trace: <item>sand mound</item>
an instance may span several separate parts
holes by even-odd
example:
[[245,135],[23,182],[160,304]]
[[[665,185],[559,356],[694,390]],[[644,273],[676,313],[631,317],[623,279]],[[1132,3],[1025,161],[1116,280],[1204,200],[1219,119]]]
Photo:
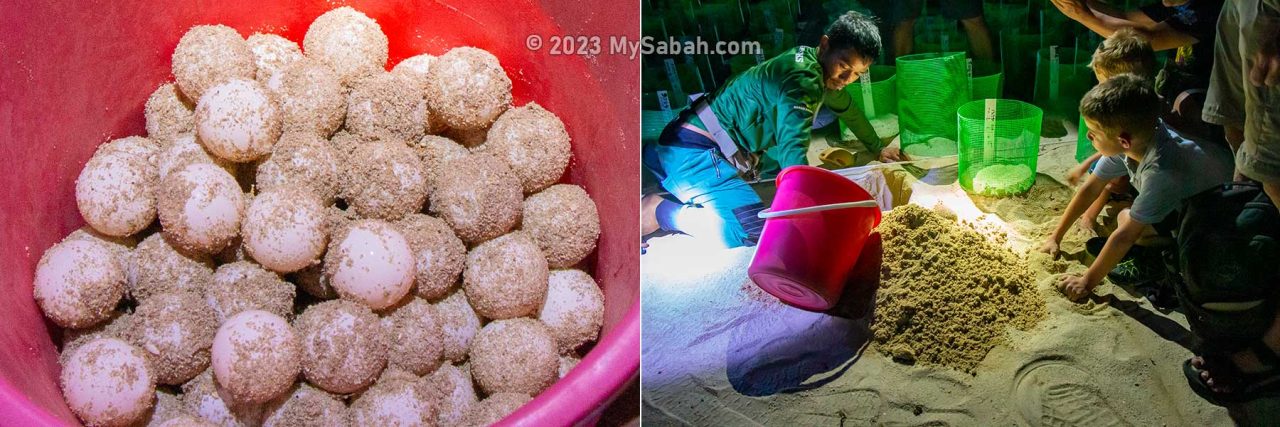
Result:
[[957,223],[954,215],[930,210],[916,205],[904,205],[886,214],[879,228],[884,244],[880,291],[876,295],[874,339],[882,352],[900,362],[908,363],[921,362],[949,367],[971,373],[988,352],[1004,339],[1007,327],[1028,330],[1046,316],[1045,301],[1036,291],[1034,275],[1027,262],[1002,245],[992,242],[975,231]]

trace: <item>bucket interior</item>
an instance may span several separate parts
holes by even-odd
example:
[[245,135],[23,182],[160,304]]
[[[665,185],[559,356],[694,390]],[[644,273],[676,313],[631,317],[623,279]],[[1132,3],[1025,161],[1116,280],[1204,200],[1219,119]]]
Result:
[[[0,288],[6,295],[0,330],[0,425],[40,425],[78,422],[65,404],[58,385],[57,327],[45,319],[31,296],[35,266],[45,250],[84,223],[75,205],[74,180],[97,146],[117,137],[145,135],[143,105],[152,90],[171,79],[170,57],[180,37],[192,25],[220,23],[235,28],[244,38],[256,32],[276,33],[300,44],[309,24],[320,14],[348,3],[317,1],[206,2],[197,4],[139,1],[84,4],[77,2],[47,2],[0,11],[0,49],[6,62],[0,73],[0,150],[11,163],[0,179],[0,193],[7,206],[3,209]],[[574,34],[624,35],[637,40],[639,24],[635,11],[624,8],[584,8],[575,1],[523,1],[497,3],[381,1],[349,2],[355,8],[378,21],[390,42],[388,69],[403,59],[421,53],[439,55],[456,46],[476,46],[496,54],[513,83],[514,105],[535,101],[562,118],[573,141],[573,159],[562,181],[582,185],[598,204],[602,231],[597,250],[584,264],[603,288],[606,303],[604,329],[599,342],[571,374],[511,417],[551,422],[547,411],[559,414],[557,420],[578,420],[594,415],[635,376],[639,363],[638,231],[634,223],[639,175],[615,172],[639,169],[639,156],[618,154],[637,151],[639,110],[638,66],[625,55],[600,55],[589,59],[574,55],[554,55],[526,48],[527,37]]]

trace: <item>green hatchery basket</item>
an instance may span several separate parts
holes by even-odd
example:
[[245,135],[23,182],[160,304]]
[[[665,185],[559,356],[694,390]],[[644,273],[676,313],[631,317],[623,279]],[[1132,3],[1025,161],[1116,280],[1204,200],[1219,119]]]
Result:
[[[955,151],[956,131],[955,115],[958,108],[969,100],[969,85],[966,59],[964,53],[926,53],[909,55],[897,58],[895,81],[898,97],[898,108],[902,149],[912,155],[911,146],[923,143],[934,144],[941,141],[950,141],[952,155]],[[928,150],[932,153],[940,153],[936,150]]]
[[[872,123],[881,138],[890,137],[898,134],[897,118],[898,110],[895,71],[894,66],[873,65],[868,73],[844,89],[851,97],[854,103]],[[844,123],[840,121],[841,138],[847,141],[856,139],[851,130],[846,127]]]
[[1087,66],[1090,60],[1091,53],[1068,48],[1056,48],[1051,46],[1037,52],[1034,103],[1042,108],[1046,116],[1075,122],[1079,118],[1078,107],[1082,97],[1095,83],[1094,73]]
[[971,193],[989,196],[1005,196],[1019,194],[1028,191],[1035,181],[1040,138],[1039,133],[1043,115],[1042,110],[1034,105],[1020,101],[1003,99],[988,99],[969,102],[960,107],[957,113],[957,125],[959,129],[959,180],[962,188]]

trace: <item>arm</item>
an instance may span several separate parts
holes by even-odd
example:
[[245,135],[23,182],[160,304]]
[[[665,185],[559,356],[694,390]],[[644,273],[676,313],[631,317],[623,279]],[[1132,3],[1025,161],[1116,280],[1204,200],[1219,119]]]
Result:
[[1059,286],[1068,298],[1073,301],[1077,301],[1090,293],[1119,262],[1141,236],[1148,230],[1150,226],[1122,214],[1117,230],[1109,236],[1102,250],[1082,277],[1073,275],[1062,277],[1059,282]]
[[1075,186],[1080,180],[1083,177],[1088,173],[1090,165],[1102,158],[1102,153],[1095,152],[1088,158],[1076,166],[1072,167],[1068,173],[1067,179],[1069,185]]
[[811,131],[814,112],[809,110],[806,104],[800,100],[793,97],[785,97],[776,105],[776,139],[779,167],[784,168],[795,165],[807,165],[806,155],[811,138]]
[[1052,243],[1052,249],[1046,252],[1056,253],[1058,245],[1072,225],[1088,208],[1091,203],[1105,190],[1107,180],[1095,174],[1090,174],[1082,185],[1073,196],[1054,231],[1041,249],[1046,250]]
[[1108,3],[1098,0],[1087,0],[1087,6],[1096,14],[1118,19],[1132,23],[1134,27],[1148,27],[1157,24],[1151,17],[1140,9],[1128,10],[1122,10]]
[[1253,60],[1254,64],[1249,71],[1249,79],[1252,84],[1259,87],[1273,87],[1280,84],[1280,33],[1280,1],[1272,0],[1263,0],[1262,10],[1255,24],[1262,29],[1256,33],[1265,35],[1260,39],[1258,52],[1253,54]]
[[1148,39],[1155,51],[1171,49],[1196,43],[1198,40],[1191,36],[1175,29],[1164,23],[1152,23],[1148,25],[1126,19],[1118,18],[1104,14],[1096,13],[1078,0],[1051,0],[1055,6],[1065,15],[1087,27],[1092,31],[1104,37],[1109,37],[1119,28],[1130,27]]
[[861,109],[853,101],[849,93],[843,90],[836,91],[826,91],[824,104],[834,112],[845,125],[849,127],[860,142],[877,157],[882,149],[883,143]]
[[1127,216],[1120,221],[1117,228],[1107,239],[1106,243],[1101,251],[1085,273],[1084,278],[1087,284],[1088,288],[1092,289],[1115,267],[1134,244],[1143,234],[1149,225]]

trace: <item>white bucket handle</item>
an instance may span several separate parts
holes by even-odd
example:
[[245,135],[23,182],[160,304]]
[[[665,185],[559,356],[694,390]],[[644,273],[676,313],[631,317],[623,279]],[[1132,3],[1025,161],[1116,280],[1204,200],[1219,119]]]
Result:
[[757,217],[765,219],[797,215],[821,211],[850,208],[880,208],[875,200],[866,200],[862,201],[850,202],[822,205],[793,209],[774,212],[766,209],[758,213]]

